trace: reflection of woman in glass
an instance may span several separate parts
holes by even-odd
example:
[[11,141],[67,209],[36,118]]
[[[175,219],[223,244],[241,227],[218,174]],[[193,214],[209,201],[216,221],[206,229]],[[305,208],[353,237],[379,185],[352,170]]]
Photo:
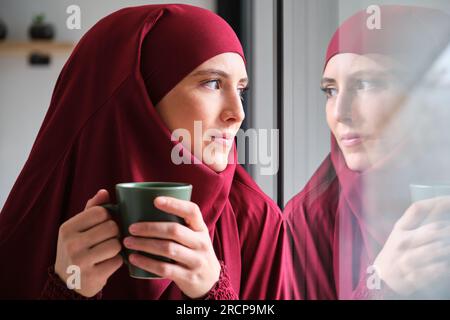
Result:
[[[230,26],[215,14],[203,9],[182,5],[152,5],[123,9],[101,20],[82,39],[64,68],[57,82],[50,108],[29,158],[0,215],[0,296],[12,298],[38,298],[79,299],[83,298],[166,299],[198,298],[211,299],[276,299],[282,297],[283,283],[283,225],[280,210],[256,185],[236,162],[234,138],[244,118],[241,98],[248,81],[242,47]],[[175,181],[193,184],[192,202],[172,200],[155,203],[161,210],[183,217],[187,225],[164,223],[144,223],[133,225],[129,230],[133,236],[119,242],[118,227],[101,205],[114,200],[114,184],[132,181]],[[130,278],[119,253],[122,246],[174,259],[177,264],[169,264],[139,255],[130,256],[130,263],[161,276],[164,280],[139,280]],[[81,268],[81,286],[74,291],[67,288],[65,281],[69,276],[66,271],[71,264]],[[177,165],[171,157],[175,145],[192,164]],[[181,144],[171,141],[171,131],[182,129],[190,133],[191,140],[185,136]],[[211,136],[205,137],[194,128],[194,121],[201,121],[203,134],[209,129]]]
[[332,133],[332,151],[302,191],[290,201],[285,210],[292,248],[295,283],[294,297],[308,299],[352,299],[410,297],[440,297],[444,290],[448,290],[450,264],[449,221],[450,197],[428,200],[411,205],[408,184],[425,179],[440,181],[450,176],[450,153],[442,135],[448,135],[448,130],[437,135],[424,129],[429,119],[442,120],[427,113],[424,105],[417,105],[411,98],[415,85],[450,40],[450,20],[446,15],[430,9],[399,6],[382,6],[379,29],[367,22],[372,18],[364,11],[353,16],[343,23],[333,37],[328,49],[322,83],[322,89],[327,97],[326,109],[327,121]]

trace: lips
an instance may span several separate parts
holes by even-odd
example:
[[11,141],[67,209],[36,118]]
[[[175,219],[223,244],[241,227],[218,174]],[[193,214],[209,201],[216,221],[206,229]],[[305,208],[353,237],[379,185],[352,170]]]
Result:
[[211,136],[212,140],[211,138],[212,141],[220,144],[224,144],[229,145],[233,143],[234,139],[234,135],[233,135],[230,133],[222,133],[221,135],[217,135]]
[[357,146],[361,144],[363,140],[362,136],[356,133],[349,133],[341,136],[340,140],[342,145],[346,147],[353,147]]

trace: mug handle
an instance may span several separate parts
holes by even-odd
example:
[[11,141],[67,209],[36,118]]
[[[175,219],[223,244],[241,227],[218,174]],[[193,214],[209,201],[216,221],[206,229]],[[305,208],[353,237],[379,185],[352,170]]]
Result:
[[[107,204],[99,205],[99,206],[104,208],[105,209],[112,215],[117,219],[119,218],[120,210],[119,211],[119,207],[117,204],[113,204],[109,203]],[[126,253],[124,249],[123,248],[120,252],[120,254],[122,257],[125,264],[129,265],[129,263],[127,259]]]
[[104,208],[110,213],[116,217],[118,217],[119,213],[119,206],[115,204],[108,203],[108,204],[99,205],[99,206]]

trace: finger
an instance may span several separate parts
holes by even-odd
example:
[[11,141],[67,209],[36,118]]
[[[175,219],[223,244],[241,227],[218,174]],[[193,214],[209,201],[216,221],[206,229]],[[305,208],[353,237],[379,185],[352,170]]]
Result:
[[86,210],[92,207],[100,205],[109,202],[109,194],[107,190],[103,189],[100,189],[94,197],[88,200],[86,204],[85,209]]
[[405,230],[411,230],[419,227],[423,222],[426,218],[432,214],[435,215],[443,211],[450,209],[450,197],[441,197],[439,198],[429,199],[421,201],[416,202],[411,205],[397,223],[397,226]]
[[123,263],[123,259],[121,255],[117,255],[112,258],[102,262],[94,266],[94,269],[96,273],[104,277],[107,279],[116,271],[120,268]]
[[430,213],[430,215],[425,218],[425,221],[445,221],[450,222],[450,196],[445,196],[447,197],[440,197],[433,199],[437,202],[436,203],[433,208],[433,209]]
[[153,238],[173,240],[185,246],[193,249],[197,248],[198,236],[194,231],[185,226],[178,223],[172,222],[139,222],[141,223],[136,223],[130,226],[129,230],[131,234],[138,237]]
[[80,213],[72,218],[63,225],[67,228],[75,232],[84,232],[90,229],[99,224],[111,219],[111,217],[107,210],[101,207],[96,206],[89,209]]
[[450,244],[443,242],[435,242],[430,244],[417,248],[412,252],[408,262],[409,265],[419,266],[423,267],[424,266],[430,265],[445,261],[450,261]]
[[179,244],[175,242],[166,240],[152,239],[129,237],[125,239],[124,243],[127,248],[169,258],[191,269],[197,268],[201,264],[200,260],[194,251]]
[[192,230],[197,231],[204,231],[206,228],[201,212],[199,208],[196,204],[192,202],[169,197],[159,197],[155,199],[154,204],[157,208],[168,213],[173,214],[180,217],[184,219],[186,223]]
[[147,257],[137,254],[130,254],[129,259],[130,263],[144,270],[157,275],[163,278],[172,280],[176,282],[182,279],[186,279],[189,272],[185,267],[176,264],[160,261]]
[[445,279],[449,279],[449,275],[450,261],[446,260],[448,261],[442,261],[430,264],[420,269],[417,273],[417,278],[422,280],[422,282],[425,281],[428,283],[432,283],[436,281]]
[[92,247],[111,238],[115,238],[119,236],[119,228],[116,222],[112,220],[109,220],[97,225],[90,229],[82,233],[82,237],[85,242],[87,247]]
[[118,239],[111,239],[97,245],[88,250],[87,256],[88,255],[87,259],[93,264],[97,264],[112,258],[120,253],[122,247]]
[[444,222],[436,222],[434,223],[430,223],[420,227],[412,231],[410,231],[412,240],[411,243],[411,247],[419,247],[433,242],[440,241],[445,241],[450,242],[450,223]]

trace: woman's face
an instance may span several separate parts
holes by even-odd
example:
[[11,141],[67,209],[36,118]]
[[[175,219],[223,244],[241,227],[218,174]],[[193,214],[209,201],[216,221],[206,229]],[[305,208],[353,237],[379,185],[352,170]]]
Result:
[[400,76],[401,72],[393,61],[385,56],[377,55],[365,56],[348,53],[335,55],[328,63],[323,75],[321,86],[327,96],[326,111],[328,124],[344,156],[347,166],[353,171],[363,171],[375,164],[401,143],[406,134],[405,127],[399,123],[395,122],[395,130],[386,130],[392,126],[394,119],[399,119],[397,115],[401,109],[402,101],[405,95],[401,85]]
[[156,110],[171,132],[181,128],[188,131],[191,139],[183,139],[182,144],[193,154],[215,172],[222,172],[227,167],[229,155],[232,149],[235,137],[245,117],[242,102],[242,95],[248,84],[248,80],[245,65],[241,56],[235,53],[225,53],[214,57],[205,62],[188,75],[163,98],[156,106]]

